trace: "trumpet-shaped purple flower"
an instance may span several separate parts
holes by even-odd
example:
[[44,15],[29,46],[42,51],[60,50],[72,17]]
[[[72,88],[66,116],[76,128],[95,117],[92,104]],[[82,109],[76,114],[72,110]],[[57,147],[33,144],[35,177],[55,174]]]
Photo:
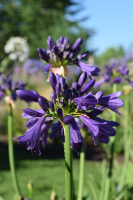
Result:
[[109,95],[103,96],[103,91],[99,91],[95,96],[97,98],[99,106],[100,105],[106,107],[110,109],[120,115],[120,114],[117,110],[117,108],[119,108],[123,106],[123,101],[121,99],[117,98],[117,97],[121,96],[123,92],[119,91]]
[[116,132],[114,128],[112,127],[120,125],[114,122],[111,123],[106,121],[107,120],[103,120],[103,122],[99,122],[97,117],[96,119],[95,117],[95,120],[91,119],[87,116],[81,115],[80,118],[86,125],[89,129],[89,133],[93,134],[92,135],[93,141],[94,139],[94,143],[96,146],[97,142],[96,138],[98,138],[99,139],[101,143],[106,143],[106,145],[109,141],[109,136],[115,136]]
[[[45,147],[47,142],[47,138],[49,134],[49,129],[51,129],[50,138],[53,139],[58,136],[59,136],[62,142],[65,142],[64,127],[65,124],[70,126],[70,139],[71,147],[76,150],[80,152],[84,144],[83,141],[82,135],[80,131],[81,126],[77,119],[78,118],[83,121],[83,122],[89,130],[89,132],[92,136],[96,145],[96,138],[98,138],[101,142],[108,143],[109,139],[109,136],[114,136],[116,133],[113,127],[118,125],[118,123],[106,121],[96,117],[103,112],[105,107],[117,112],[116,108],[122,107],[123,103],[120,99],[116,98],[123,93],[120,92],[105,96],[103,96],[103,92],[99,91],[95,96],[93,91],[88,91],[91,89],[95,82],[94,80],[91,80],[84,85],[87,77],[87,73],[85,71],[80,77],[78,83],[74,82],[72,85],[72,88],[69,88],[64,78],[57,74],[51,73],[50,76],[50,80],[53,90],[50,96],[52,101],[49,101],[45,98],[36,93],[20,90],[16,91],[17,95],[22,99],[31,101],[38,102],[40,109],[36,110],[32,110],[28,108],[23,109],[24,113],[22,114],[23,118],[27,118],[28,120],[26,124],[27,130],[24,135],[17,138],[19,144],[27,143],[27,149],[30,149],[34,152],[41,154],[40,147],[40,137],[43,148]],[[48,44],[52,47],[52,42]],[[73,47],[76,48],[76,46]]]
[[81,54],[77,56],[81,49],[81,46],[83,42],[82,38],[78,38],[72,46],[69,43],[69,38],[67,37],[63,38],[62,36],[58,39],[57,40],[55,45],[51,36],[49,36],[47,40],[48,49],[42,49],[38,48],[38,52],[41,59],[48,63],[49,64],[45,66],[44,71],[54,72],[52,73],[56,74],[58,74],[57,73],[65,77],[66,73],[66,67],[68,66],[75,65],[75,64],[81,68],[81,69],[87,73],[88,77],[95,76],[97,76],[99,71],[100,71],[98,67],[94,66],[90,66],[87,64],[80,61],[90,53],[88,51]]
[[23,90],[27,84],[28,83],[22,83],[22,82],[21,78],[19,81],[13,81],[11,74],[10,76],[6,78],[1,75],[0,77],[2,82],[2,84],[0,86],[0,100],[2,99],[4,95],[8,96],[6,95],[10,96],[11,99],[15,101],[17,99],[16,90],[21,89],[19,90]]

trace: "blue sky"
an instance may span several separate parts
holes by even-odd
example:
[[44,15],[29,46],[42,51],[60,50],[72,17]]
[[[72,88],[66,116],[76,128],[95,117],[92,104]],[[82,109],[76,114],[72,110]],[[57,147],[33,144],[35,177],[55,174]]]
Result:
[[[108,48],[113,46],[116,47],[120,45],[124,47],[127,52],[131,44],[133,44],[133,0],[82,0],[82,5],[84,8],[82,12],[82,10],[73,18],[70,17],[71,20],[75,20],[79,19],[84,16],[89,16],[89,19],[87,20],[83,23],[81,23],[82,26],[88,28],[94,28],[94,29],[96,33],[88,44],[89,45],[94,49],[97,49],[97,55],[101,54],[103,52]],[[81,2],[81,0],[74,0],[77,2]]]

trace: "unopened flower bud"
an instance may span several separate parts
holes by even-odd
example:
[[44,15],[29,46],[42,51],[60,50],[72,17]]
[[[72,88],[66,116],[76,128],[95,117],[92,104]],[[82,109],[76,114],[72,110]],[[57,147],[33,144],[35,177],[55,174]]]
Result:
[[25,199],[21,196],[20,195],[18,200],[23,200]]
[[67,37],[65,37],[63,43],[65,46],[68,45],[69,41],[69,38]]
[[73,51],[76,51],[79,47],[80,46],[81,46],[83,42],[82,38],[78,38],[74,44],[72,48]]
[[57,113],[60,119],[61,118],[63,117],[63,112],[61,108],[57,108]]
[[54,45],[54,44],[53,40],[51,36],[49,36],[47,40],[47,44],[50,50],[51,50]]
[[55,103],[56,97],[56,96],[55,92],[51,92],[50,97],[53,103]]
[[60,97],[61,89],[61,84],[59,83],[60,84],[56,84],[55,90],[57,97]]
[[52,112],[53,111],[54,113],[54,104],[51,100],[49,103],[49,106]]
[[55,87],[57,83],[55,74],[54,73],[50,73],[50,79],[51,85],[54,91],[55,91]]

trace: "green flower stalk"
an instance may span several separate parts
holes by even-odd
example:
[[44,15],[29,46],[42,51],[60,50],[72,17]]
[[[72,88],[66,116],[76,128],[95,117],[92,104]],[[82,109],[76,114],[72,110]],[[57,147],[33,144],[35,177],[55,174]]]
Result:
[[12,135],[12,108],[11,104],[9,104],[8,117],[8,142],[9,158],[10,170],[11,172],[12,180],[15,191],[15,192],[18,196],[19,198],[20,193],[18,183],[15,169],[14,154],[13,144]]
[[125,118],[124,123],[125,121],[124,134],[124,142],[125,140],[124,149],[124,164],[122,172],[122,174],[120,182],[120,188],[122,189],[124,185],[124,183],[126,176],[128,168],[129,160],[129,151],[130,145],[128,144],[129,142],[129,128],[128,130],[129,122],[129,107],[130,93],[132,89],[133,88],[129,85],[124,85],[123,90],[124,88],[125,96]]
[[33,200],[33,184],[30,180],[27,186],[28,187],[30,200]]
[[[80,166],[79,177],[79,181],[78,196],[78,200],[82,200],[83,195],[84,181],[84,169],[85,155],[85,148],[83,145],[82,150],[80,154]],[[85,143],[86,135],[87,137],[86,132],[87,130],[84,124],[79,122],[80,128],[82,128],[82,134],[84,143]]]
[[85,155],[85,147],[83,147],[81,152],[80,155],[80,167],[79,182],[78,196],[78,200],[82,200],[83,193],[84,179],[84,169]]
[[106,174],[106,165],[107,167],[106,159],[106,152],[107,154],[106,149],[106,144],[103,145],[104,149],[104,156],[102,166],[102,174],[101,187],[100,196],[100,200],[103,200],[104,195],[105,191],[104,192],[105,188]]
[[[116,138],[112,137],[110,139],[110,152],[109,159],[110,157],[109,162],[109,167],[108,176],[106,180],[105,191],[105,193],[104,200],[108,200],[109,198],[110,187],[111,183],[112,171],[113,166],[114,152],[114,145],[115,139]],[[113,93],[117,92],[117,84],[113,84]],[[112,121],[116,121],[116,114],[114,111],[112,114]]]
[[[130,94],[126,94],[125,97],[125,112],[126,110],[125,117],[125,121],[124,136],[124,141],[128,141],[127,142],[129,141],[129,127],[128,129],[129,125],[129,106]],[[126,164],[128,162],[129,158],[129,145],[125,142],[124,149],[124,157]]]
[[64,130],[65,128],[65,194],[66,200],[73,200],[73,184],[72,169],[72,151],[70,147],[70,129],[69,125],[65,125]]

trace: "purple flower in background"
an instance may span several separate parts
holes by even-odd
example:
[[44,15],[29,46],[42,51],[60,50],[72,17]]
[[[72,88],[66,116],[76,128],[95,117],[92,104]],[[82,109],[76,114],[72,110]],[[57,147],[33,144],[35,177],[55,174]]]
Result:
[[125,62],[129,62],[133,61],[133,52],[132,51],[127,53],[126,53],[124,57]]
[[1,81],[0,88],[0,100],[2,99],[4,95],[9,97],[10,100],[11,98],[14,102],[17,98],[17,96],[15,92],[15,91],[19,89],[22,90],[24,89],[27,84],[28,83],[22,83],[22,82],[21,78],[19,81],[13,81],[12,77],[11,75],[5,78],[2,74],[0,77]]
[[105,66],[105,71],[104,75],[103,73],[99,74],[101,75],[101,79],[95,83],[94,87],[95,87],[96,90],[102,83],[110,83],[111,87],[114,83],[119,84],[124,81],[126,80],[131,86],[133,83],[132,81],[130,81],[128,66],[127,65],[116,60],[112,60],[114,59],[110,60],[110,64]]
[[133,52],[129,52],[124,56],[123,60],[125,60],[123,61],[127,63],[129,71],[129,76],[128,80],[130,85],[133,87]]
[[[47,139],[50,134],[50,138],[53,139],[58,136],[59,136],[62,142],[65,142],[64,128],[64,124],[70,125],[70,139],[71,147],[81,153],[82,146],[84,145],[82,135],[80,131],[81,123],[78,119],[82,120],[85,125],[88,129],[90,134],[91,134],[95,144],[96,144],[96,137],[102,142],[107,143],[109,142],[109,136],[113,136],[117,133],[113,127],[118,126],[118,123],[114,122],[107,121],[96,117],[103,112],[105,107],[106,107],[119,114],[116,109],[123,105],[123,101],[117,97],[123,93],[120,92],[105,96],[103,96],[103,91],[100,91],[94,95],[94,92],[89,90],[94,86],[95,80],[90,80],[85,84],[87,77],[87,73],[83,72],[80,77],[78,83],[72,83],[72,88],[69,88],[64,78],[58,74],[50,73],[50,82],[53,89],[50,96],[51,100],[49,101],[35,92],[30,92],[23,90],[17,90],[16,93],[18,97],[27,101],[31,101],[39,103],[40,109],[36,110],[32,110],[24,107],[22,117],[28,119],[26,126],[28,129],[25,134],[19,137],[13,139],[17,139],[19,144],[27,143],[27,150],[31,149],[35,153],[41,156],[40,145],[41,143],[44,148],[47,143]],[[49,134],[49,129],[53,130]],[[41,142],[39,141],[41,137]]]
[[[24,198],[20,196],[19,199],[20,200],[24,200]],[[25,199],[28,200],[30,200],[30,198]]]
[[40,70],[44,69],[45,65],[44,62],[41,61],[37,59],[28,59],[24,64],[24,68],[26,69],[29,74],[35,73],[39,70]]
[[62,36],[58,39],[57,40],[55,44],[51,36],[49,36],[47,40],[48,49],[42,49],[38,48],[38,52],[41,59],[48,63],[44,68],[44,71],[48,72],[52,72],[55,74],[59,73],[58,74],[63,76],[64,77],[65,77],[67,68],[67,66],[71,66],[76,64],[78,66],[84,71],[87,73],[88,77],[95,76],[97,76],[99,71],[100,71],[98,67],[94,66],[90,66],[86,63],[82,62],[81,60],[86,57],[89,53],[88,51],[83,53],[84,54],[79,54],[80,50],[81,50],[81,46],[83,42],[82,38],[78,38],[72,46],[69,43],[69,38],[67,37],[63,38]]

